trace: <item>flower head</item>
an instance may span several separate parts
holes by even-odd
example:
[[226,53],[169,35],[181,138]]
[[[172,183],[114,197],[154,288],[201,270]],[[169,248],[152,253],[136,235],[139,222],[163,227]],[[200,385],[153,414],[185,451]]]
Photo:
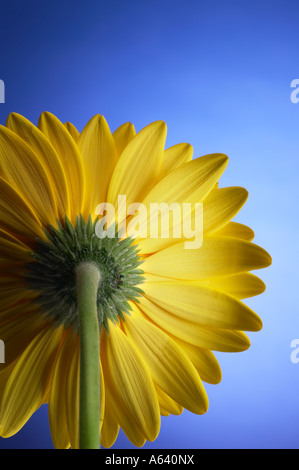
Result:
[[[227,166],[227,157],[219,153],[192,159],[192,147],[188,144],[179,144],[165,150],[166,126],[160,121],[152,123],[137,133],[131,123],[123,124],[112,134],[103,116],[95,115],[80,134],[71,123],[62,124],[53,114],[45,112],[41,116],[37,127],[18,114],[10,114],[5,126],[0,126],[0,255],[2,268],[0,278],[0,338],[5,343],[5,363],[0,366],[0,433],[4,438],[15,434],[43,403],[49,403],[49,420],[54,445],[59,448],[78,447],[79,387],[79,331],[75,276],[79,263],[91,262],[102,272],[96,299],[100,335],[101,407],[101,444],[106,447],[113,445],[121,428],[136,447],[155,439],[159,432],[161,415],[180,414],[185,409],[201,415],[208,410],[208,399],[203,382],[215,384],[221,380],[221,370],[213,351],[234,352],[246,350],[251,345],[244,331],[259,331],[262,326],[261,320],[242,300],[265,291],[263,282],[249,271],[268,266],[272,262],[268,253],[252,242],[254,234],[248,227],[232,221],[247,199],[247,191],[239,187],[219,188],[218,181]],[[186,248],[186,241],[190,239],[182,229],[199,215],[198,204],[202,209],[202,224],[190,230],[201,246]],[[111,206],[114,211],[114,221],[106,215]]]

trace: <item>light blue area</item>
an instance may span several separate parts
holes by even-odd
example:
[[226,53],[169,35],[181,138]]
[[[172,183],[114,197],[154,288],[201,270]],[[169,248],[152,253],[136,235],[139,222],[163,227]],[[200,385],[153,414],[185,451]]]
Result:
[[[299,336],[298,279],[298,231],[299,105],[291,102],[291,80],[299,78],[298,57],[299,31],[298,25],[299,3],[295,1],[162,1],[62,1],[40,2],[29,0],[2,3],[0,19],[0,77],[5,83],[5,104],[0,104],[0,121],[3,125],[8,114],[13,111],[24,115],[36,124],[41,111],[50,110],[63,121],[72,121],[80,130],[93,114],[99,113],[105,116],[112,130],[125,121],[133,121],[137,130],[155,120],[164,120],[168,127],[167,146],[186,141],[192,144],[196,156],[214,152],[226,153],[230,159],[229,166],[220,182],[221,186],[235,185],[247,187],[250,199],[236,220],[251,226],[256,232],[256,242],[268,250],[274,259],[272,267],[259,273],[267,285],[266,293],[247,302],[263,319],[264,327],[260,333],[249,334],[252,344],[249,351],[239,354],[217,354],[223,373],[222,384],[207,387],[210,400],[210,411],[203,417],[184,412],[182,416],[163,419],[160,437],[147,448],[299,448],[297,427],[299,416],[299,365],[291,362],[291,341]],[[44,405],[16,437],[0,441],[0,447],[52,447],[46,409]],[[114,447],[122,448],[131,446],[121,433]]]

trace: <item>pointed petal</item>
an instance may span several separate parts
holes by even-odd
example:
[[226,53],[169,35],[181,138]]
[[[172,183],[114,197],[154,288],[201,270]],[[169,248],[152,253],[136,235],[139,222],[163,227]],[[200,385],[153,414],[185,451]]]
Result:
[[180,202],[187,202],[191,203],[202,202],[223,173],[228,162],[227,156],[222,154],[213,154],[201,157],[186,163],[173,171],[167,175],[160,181],[155,186],[142,202],[146,205],[150,203],[163,201],[167,203]]
[[145,438],[151,442],[157,437],[160,427],[160,421],[159,404],[153,383],[147,368],[140,356],[131,342],[119,327],[110,323],[109,335],[103,335],[102,346],[103,348],[101,354],[103,365],[105,382],[109,388],[114,405],[114,413],[117,420],[125,433],[134,444],[139,446],[143,444]]
[[30,243],[37,237],[44,237],[40,222],[32,210],[25,201],[13,187],[2,178],[0,176],[0,212],[1,228],[8,232],[18,236],[22,239],[25,238]]
[[199,325],[195,316],[189,321],[185,319],[184,315],[174,315],[169,309],[165,309],[142,296],[140,302],[140,307],[147,317],[153,322],[166,332],[189,343],[202,348],[225,352],[237,352],[246,350],[250,347],[250,342],[246,334],[240,331],[216,328],[218,329],[206,328]]
[[176,168],[192,160],[193,152],[193,148],[190,144],[186,143],[181,143],[173,146],[165,150],[164,157],[159,178],[160,179],[164,178],[166,175]]
[[78,139],[80,135],[80,134],[76,127],[70,122],[65,122],[64,125],[76,143]]
[[101,432],[101,445],[106,448],[110,448],[115,442],[117,438],[119,431],[119,426],[117,420],[114,415],[113,410],[113,403],[110,395],[109,388],[105,386],[105,403],[104,420]]
[[108,192],[108,202],[117,207],[118,194],[127,196],[127,204],[136,203],[141,201],[151,189],[157,180],[159,172],[161,167],[166,137],[166,124],[160,120],[149,125],[140,131],[130,142],[124,150],[118,161],[112,176]]
[[259,331],[262,327],[262,322],[256,313],[243,303],[231,296],[225,294],[219,291],[214,291],[205,287],[188,283],[179,284],[170,282],[161,284],[151,283],[146,286],[146,297],[165,309],[169,309],[175,316],[184,316],[186,321],[193,321],[206,328],[217,328],[232,329],[248,331]]
[[9,437],[18,432],[31,416],[41,405],[48,390],[50,383],[52,371],[62,332],[61,328],[59,329],[48,328],[41,331],[26,349],[17,362],[6,384],[1,401],[0,408],[0,434],[4,437]]
[[266,251],[257,245],[246,241],[229,237],[220,237],[212,236],[204,239],[202,247],[198,249],[186,249],[184,242],[178,243],[167,248],[146,258],[141,269],[148,273],[175,279],[196,280],[226,275],[234,274],[267,267],[271,264],[271,257]]
[[135,136],[136,134],[135,128],[134,125],[129,122],[128,122],[126,123],[125,123],[119,127],[114,131],[113,136],[117,152],[118,158],[119,158],[122,153],[127,146]]
[[71,359],[66,377],[65,394],[65,399],[66,407],[65,411],[66,415],[66,420],[69,438],[72,449],[79,449],[79,396],[80,390],[79,385],[79,342],[75,345],[75,349],[73,351]]
[[252,229],[243,224],[242,224],[235,222],[229,222],[229,223],[215,233],[215,235],[220,236],[225,236],[238,238],[249,241],[252,241],[255,235]]
[[22,116],[16,113],[11,113],[8,117],[6,124],[8,128],[16,134],[29,146],[45,169],[52,188],[56,203],[58,212],[62,218],[65,214],[69,214],[69,199],[65,173],[56,151],[42,132],[28,120]]
[[104,117],[100,115],[96,115],[90,120],[81,133],[77,143],[82,157],[86,179],[86,184],[88,189],[85,196],[83,216],[87,218],[91,214],[95,214],[96,207],[100,204],[106,201],[108,187],[110,179],[116,163],[117,157],[114,141],[108,125]]
[[208,383],[212,384],[216,384],[220,383],[222,376],[221,369],[217,360],[215,356],[212,351],[205,349],[200,348],[189,343],[177,339],[175,340],[180,347],[187,355],[192,362],[202,380]]
[[49,413],[49,421],[52,439],[55,449],[66,449],[70,447],[70,440],[67,427],[66,416],[66,403],[65,399],[66,389],[66,377],[67,379],[70,364],[77,341],[73,334],[70,332],[66,334],[64,339],[58,356],[55,365],[51,386],[49,398],[49,405],[48,409]]
[[184,408],[180,405],[177,403],[156,385],[155,385],[160,407],[160,411],[163,416],[169,416],[169,414],[178,415],[182,414]]
[[264,292],[266,287],[264,283],[261,279],[254,275],[250,273],[241,273],[235,275],[222,277],[201,281],[201,285],[202,284],[210,288],[215,290],[219,290],[227,293],[240,299],[244,299],[258,295]]
[[226,188],[221,188],[211,192],[205,199],[203,208],[204,216],[204,224],[203,228],[205,234],[212,233],[221,228],[231,220],[238,213],[245,203],[248,197],[248,193],[243,187],[228,187]]
[[43,166],[27,144],[11,130],[3,126],[0,126],[0,149],[1,155],[0,170],[4,179],[20,193],[37,215],[44,225],[50,223],[54,224],[57,216],[57,211],[52,189],[48,178]]
[[134,306],[134,311],[131,317],[127,318],[124,324],[125,331],[136,347],[147,365],[154,382],[168,395],[174,400],[185,408],[194,413],[203,414],[208,410],[208,397],[198,374],[192,363],[179,346],[167,335],[158,328],[135,313],[138,307]]
[[[147,232],[147,238],[138,242],[142,253],[153,253],[177,242],[177,238],[172,238],[176,231],[177,227],[181,227],[184,222],[186,215],[182,209],[184,203],[192,204],[201,203],[213,188],[227,166],[228,160],[227,156],[222,154],[215,154],[201,157],[191,161],[174,170],[158,182],[142,202],[146,208],[146,215],[140,221],[139,230]],[[151,231],[157,224],[159,228],[158,237],[153,237]],[[161,228],[169,224],[169,233],[166,238]],[[179,211],[173,211],[173,217],[170,217],[171,210],[171,204],[178,206]],[[154,210],[154,204],[161,204],[162,200],[162,211]],[[128,235],[135,235],[131,233],[128,231]]]
[[[29,344],[45,326],[47,323],[35,306],[33,306],[28,302],[23,303],[23,309],[16,307],[11,312],[11,320],[2,325],[0,322],[0,337],[3,342],[4,340],[5,348],[5,362],[6,366],[10,364],[21,355]],[[15,315],[18,311],[18,316]]]
[[38,124],[39,129],[44,133],[54,148],[59,158],[65,173],[69,196],[71,212],[71,221],[74,222],[77,215],[79,215],[82,211],[84,196],[84,171],[80,153],[74,140],[64,125],[52,114],[48,112],[43,112],[40,117]]

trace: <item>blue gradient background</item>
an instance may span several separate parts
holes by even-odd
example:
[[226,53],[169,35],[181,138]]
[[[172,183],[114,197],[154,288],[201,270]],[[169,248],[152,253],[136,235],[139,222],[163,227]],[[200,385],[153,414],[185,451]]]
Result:
[[[167,146],[186,141],[193,145],[195,156],[216,152],[226,153],[231,161],[221,181],[221,186],[240,185],[249,189],[249,201],[235,220],[248,224],[256,231],[255,241],[269,251],[274,259],[272,267],[258,273],[267,284],[267,293],[247,302],[262,318],[265,327],[261,332],[249,335],[253,345],[248,351],[240,354],[216,354],[222,367],[223,379],[220,385],[206,387],[210,398],[210,409],[205,416],[196,416],[186,411],[179,417],[163,418],[160,435],[155,442],[145,444],[149,448],[298,448],[299,391],[299,365],[291,362],[291,341],[299,336],[298,281],[298,234],[299,104],[293,104],[290,99],[292,79],[298,78],[299,1],[176,1],[158,0],[144,1],[38,1],[29,0],[0,3],[0,78],[6,83],[6,104],[0,104],[0,123],[4,124],[9,112],[18,112],[36,123],[41,112],[48,109],[63,121],[71,120],[80,131],[92,115],[99,113],[105,116],[112,130],[124,122],[133,121],[137,130],[155,120],[164,120],[168,126]],[[45,404],[15,437],[0,440],[0,448],[52,448]],[[114,448],[128,448],[132,446],[121,432]]]

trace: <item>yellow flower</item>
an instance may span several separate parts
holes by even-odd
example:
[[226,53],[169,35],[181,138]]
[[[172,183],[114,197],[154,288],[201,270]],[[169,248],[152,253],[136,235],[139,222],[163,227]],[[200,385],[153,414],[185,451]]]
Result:
[[[246,201],[248,191],[239,187],[220,188],[217,183],[227,165],[227,156],[215,154],[192,159],[192,146],[179,144],[165,150],[166,125],[160,121],[152,123],[136,134],[133,124],[125,123],[112,134],[104,118],[99,115],[93,117],[80,134],[71,123],[62,124],[53,114],[45,112],[41,116],[37,127],[18,114],[11,114],[0,130],[0,246],[1,269],[0,286],[0,339],[5,343],[5,363],[0,365],[0,436],[9,437],[16,433],[42,404],[49,403],[49,420],[53,442],[56,448],[78,448],[79,384],[79,341],[76,304],[73,291],[73,272],[77,262],[88,259],[100,264],[104,277],[99,289],[98,304],[101,343],[101,444],[108,448],[114,443],[121,427],[133,444],[139,446],[156,438],[160,428],[160,415],[181,414],[184,408],[200,415],[208,410],[208,400],[203,382],[217,384],[221,379],[221,369],[212,351],[235,352],[246,350],[251,345],[244,331],[259,331],[262,326],[260,318],[240,300],[262,293],[265,287],[261,280],[249,271],[270,266],[271,258],[262,248],[252,243],[253,233],[247,226],[231,221]],[[119,205],[119,195],[125,195],[127,204],[142,203],[145,209],[156,203],[203,204],[203,243],[199,249],[186,249],[184,236],[101,239],[95,237],[96,207],[105,201],[116,208],[118,224],[122,209]],[[155,221],[149,210],[138,219],[139,226],[150,227]],[[168,214],[164,211],[160,221],[159,231]],[[132,223],[127,235],[135,236]],[[170,228],[174,229],[178,222],[174,217]]]

